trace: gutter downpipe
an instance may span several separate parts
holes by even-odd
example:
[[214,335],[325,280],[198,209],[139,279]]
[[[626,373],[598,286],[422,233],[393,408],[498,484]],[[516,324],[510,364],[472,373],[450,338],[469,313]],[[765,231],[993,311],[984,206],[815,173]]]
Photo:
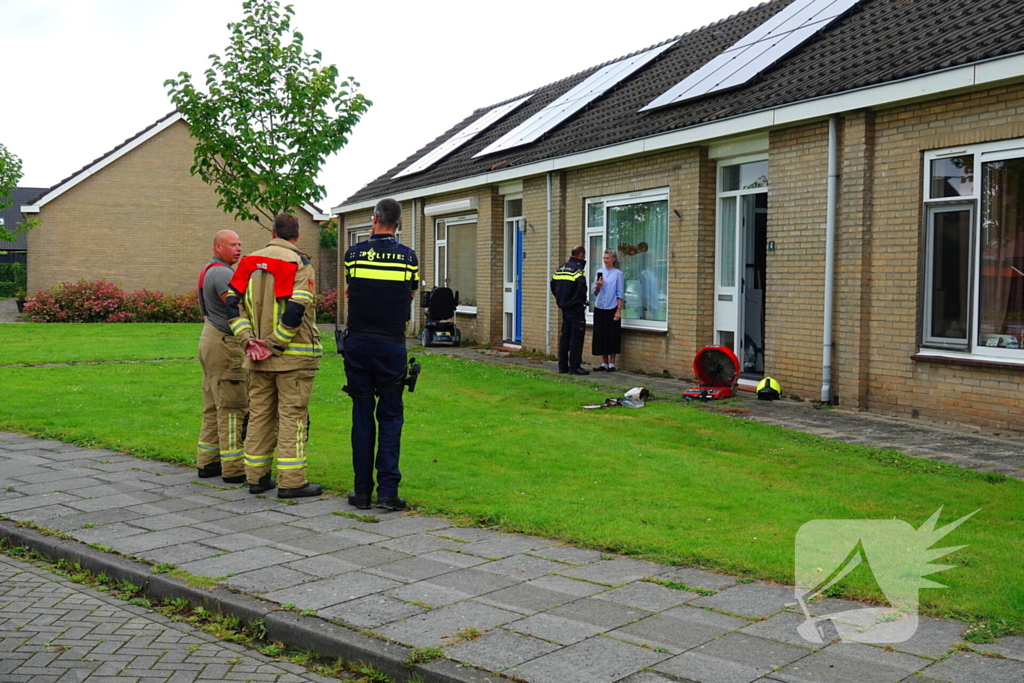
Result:
[[[551,172],[547,172],[546,177],[547,226],[547,259],[548,269],[550,269],[552,254],[552,197]],[[545,355],[551,355],[551,296],[546,296],[546,323],[545,346]]]
[[832,393],[832,360],[833,340],[832,336],[835,246],[836,232],[837,186],[838,181],[837,164],[837,135],[838,115],[832,115],[829,120],[827,197],[826,240],[826,253],[824,291],[823,349],[822,383],[820,399],[823,404],[831,403]]

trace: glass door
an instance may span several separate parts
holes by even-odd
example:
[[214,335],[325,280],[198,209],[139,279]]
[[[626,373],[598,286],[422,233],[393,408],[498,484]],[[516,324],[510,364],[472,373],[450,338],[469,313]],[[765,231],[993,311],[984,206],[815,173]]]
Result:
[[714,343],[731,348],[740,360],[741,372],[754,377],[763,375],[765,338],[764,329],[766,282],[767,224],[767,160],[759,160],[743,163],[729,162],[720,166],[717,219],[714,318]]
[[522,217],[522,198],[506,198],[503,249],[504,253],[503,278],[503,337],[506,342],[521,343],[522,337],[523,234],[526,220]]

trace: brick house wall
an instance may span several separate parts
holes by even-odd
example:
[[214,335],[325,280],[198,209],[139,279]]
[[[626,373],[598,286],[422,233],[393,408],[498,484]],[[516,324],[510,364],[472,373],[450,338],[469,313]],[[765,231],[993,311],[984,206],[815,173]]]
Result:
[[[874,111],[850,111],[839,117],[837,226],[835,252],[832,388],[841,405],[895,415],[1024,431],[1024,366],[1001,363],[915,358],[921,341],[923,286],[923,155],[926,151],[1024,136],[1024,85],[1010,85]],[[547,289],[552,270],[567,259],[572,245],[583,243],[586,198],[669,188],[668,330],[664,331],[624,329],[621,368],[691,378],[693,354],[713,341],[717,163],[703,146],[693,146],[523,178],[524,247],[523,348],[557,353],[560,314]],[[820,120],[768,132],[768,238],[777,245],[767,256],[765,372],[778,379],[789,396],[817,401],[821,391],[827,198],[828,120]],[[433,217],[422,216],[423,205],[472,197],[478,201],[478,262],[479,304],[476,319],[459,318],[466,339],[494,343],[501,340],[503,199],[494,187],[479,188],[418,199],[419,250],[425,280],[433,279]],[[548,258],[548,182],[552,229]],[[589,330],[583,360],[591,362]]]
[[[225,228],[239,233],[245,254],[263,247],[270,240],[270,233],[256,224],[236,221],[217,206],[218,197],[212,188],[188,173],[193,161],[193,143],[186,124],[178,121],[42,206],[38,215],[42,224],[29,234],[28,288],[30,293],[67,281],[107,279],[129,290],[147,288],[169,293],[185,293],[195,288],[197,272],[210,259],[214,233]],[[299,248],[319,267],[317,224],[306,210],[295,209],[300,222]]]

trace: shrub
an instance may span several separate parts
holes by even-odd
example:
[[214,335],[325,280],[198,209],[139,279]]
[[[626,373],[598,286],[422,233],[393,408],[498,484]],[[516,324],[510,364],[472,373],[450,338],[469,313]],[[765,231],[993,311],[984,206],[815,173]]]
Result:
[[337,249],[339,244],[338,235],[338,219],[335,217],[327,221],[320,223],[319,230],[319,249]]
[[11,263],[0,264],[0,298],[7,298],[14,297],[27,288],[27,270],[23,264],[15,262]]
[[316,300],[317,323],[324,324],[336,323],[338,289],[329,289],[320,293]]
[[183,295],[165,295],[159,292],[145,289],[127,293],[115,284],[104,280],[88,281],[83,280],[76,283],[63,282],[48,290],[38,292],[27,300],[25,310],[28,320],[35,322],[79,322],[84,323],[107,322],[202,322],[195,292]]

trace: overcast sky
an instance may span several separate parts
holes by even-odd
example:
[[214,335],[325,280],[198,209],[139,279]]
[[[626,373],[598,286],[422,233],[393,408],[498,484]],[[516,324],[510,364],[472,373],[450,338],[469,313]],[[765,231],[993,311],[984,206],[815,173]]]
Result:
[[[319,181],[327,187],[327,199],[318,203],[325,210],[335,206],[478,108],[490,105],[760,4],[755,0],[652,0],[573,2],[558,0],[520,0],[509,3],[468,0],[404,1],[292,0],[296,13],[292,25],[304,34],[306,51],[321,50],[324,60],[361,83],[361,91],[375,103],[354,130],[349,144],[327,162]],[[162,82],[184,70],[200,85],[211,53],[223,54],[228,38],[226,23],[242,19],[241,0],[0,0],[0,63],[3,67],[3,95],[0,101],[0,141],[23,160],[22,186],[50,187],[173,109]]]

